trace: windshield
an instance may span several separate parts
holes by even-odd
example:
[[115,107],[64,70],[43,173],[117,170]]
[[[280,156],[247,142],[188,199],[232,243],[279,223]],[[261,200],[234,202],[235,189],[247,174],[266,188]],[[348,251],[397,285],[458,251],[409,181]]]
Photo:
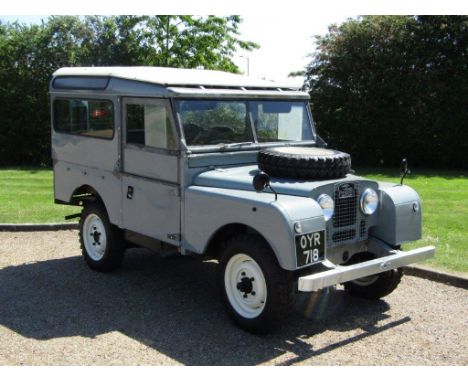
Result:
[[313,139],[312,127],[307,110],[307,105],[305,101],[247,100],[183,100],[176,102],[183,127],[187,145],[192,146],[237,143],[295,141],[305,141]]

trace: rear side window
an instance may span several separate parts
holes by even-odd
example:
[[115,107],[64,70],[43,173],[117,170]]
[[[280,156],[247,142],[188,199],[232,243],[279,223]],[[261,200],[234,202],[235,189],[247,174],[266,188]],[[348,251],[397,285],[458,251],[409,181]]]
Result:
[[75,89],[98,90],[103,90],[107,88],[110,78],[108,77],[94,77],[85,76],[87,77],[71,76],[62,76],[54,79],[53,83],[53,87],[57,89]]
[[112,102],[108,101],[69,99],[58,99],[54,101],[54,125],[55,131],[107,139],[112,139],[114,132],[114,112]]

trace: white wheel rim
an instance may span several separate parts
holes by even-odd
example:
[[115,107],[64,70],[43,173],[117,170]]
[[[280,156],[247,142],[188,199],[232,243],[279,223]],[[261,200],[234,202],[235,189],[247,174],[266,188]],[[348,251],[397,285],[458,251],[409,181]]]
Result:
[[267,288],[265,278],[259,265],[249,256],[245,254],[236,254],[229,260],[225,270],[224,279],[226,293],[231,305],[238,314],[245,318],[251,319],[260,315],[265,308],[267,296]]
[[101,219],[98,215],[94,214],[89,214],[86,218],[83,225],[83,232],[82,232],[85,249],[90,258],[95,261],[99,261],[103,258],[106,248],[107,241],[105,228],[103,223]]

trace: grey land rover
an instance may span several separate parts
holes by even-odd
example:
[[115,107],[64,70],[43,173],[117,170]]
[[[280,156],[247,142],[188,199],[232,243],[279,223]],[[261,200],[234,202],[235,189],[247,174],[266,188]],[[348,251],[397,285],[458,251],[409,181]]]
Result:
[[285,321],[296,292],[313,292],[341,283],[349,293],[367,298],[380,298],[395,290],[402,277],[401,267],[434,256],[434,246],[402,251],[400,245],[421,238],[421,203],[417,193],[405,185],[378,182],[353,175],[349,154],[330,149],[315,131],[307,93],[278,83],[217,71],[145,67],[75,67],[56,70],[50,83],[55,203],[81,205],[79,237],[84,258],[89,267],[98,271],[112,271],[121,264],[126,249],[132,246],[144,247],[160,253],[211,256],[219,260],[219,284],[228,314],[238,326],[253,333],[266,333]]

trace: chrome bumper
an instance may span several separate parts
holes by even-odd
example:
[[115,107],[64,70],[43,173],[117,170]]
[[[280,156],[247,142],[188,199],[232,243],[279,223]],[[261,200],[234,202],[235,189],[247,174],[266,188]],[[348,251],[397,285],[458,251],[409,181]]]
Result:
[[407,265],[433,257],[435,253],[435,246],[427,246],[405,252],[397,250],[388,252],[390,254],[373,260],[347,266],[335,266],[331,269],[326,271],[303,276],[298,279],[298,290],[305,292],[313,292],[334,285],[361,278],[369,276]]

